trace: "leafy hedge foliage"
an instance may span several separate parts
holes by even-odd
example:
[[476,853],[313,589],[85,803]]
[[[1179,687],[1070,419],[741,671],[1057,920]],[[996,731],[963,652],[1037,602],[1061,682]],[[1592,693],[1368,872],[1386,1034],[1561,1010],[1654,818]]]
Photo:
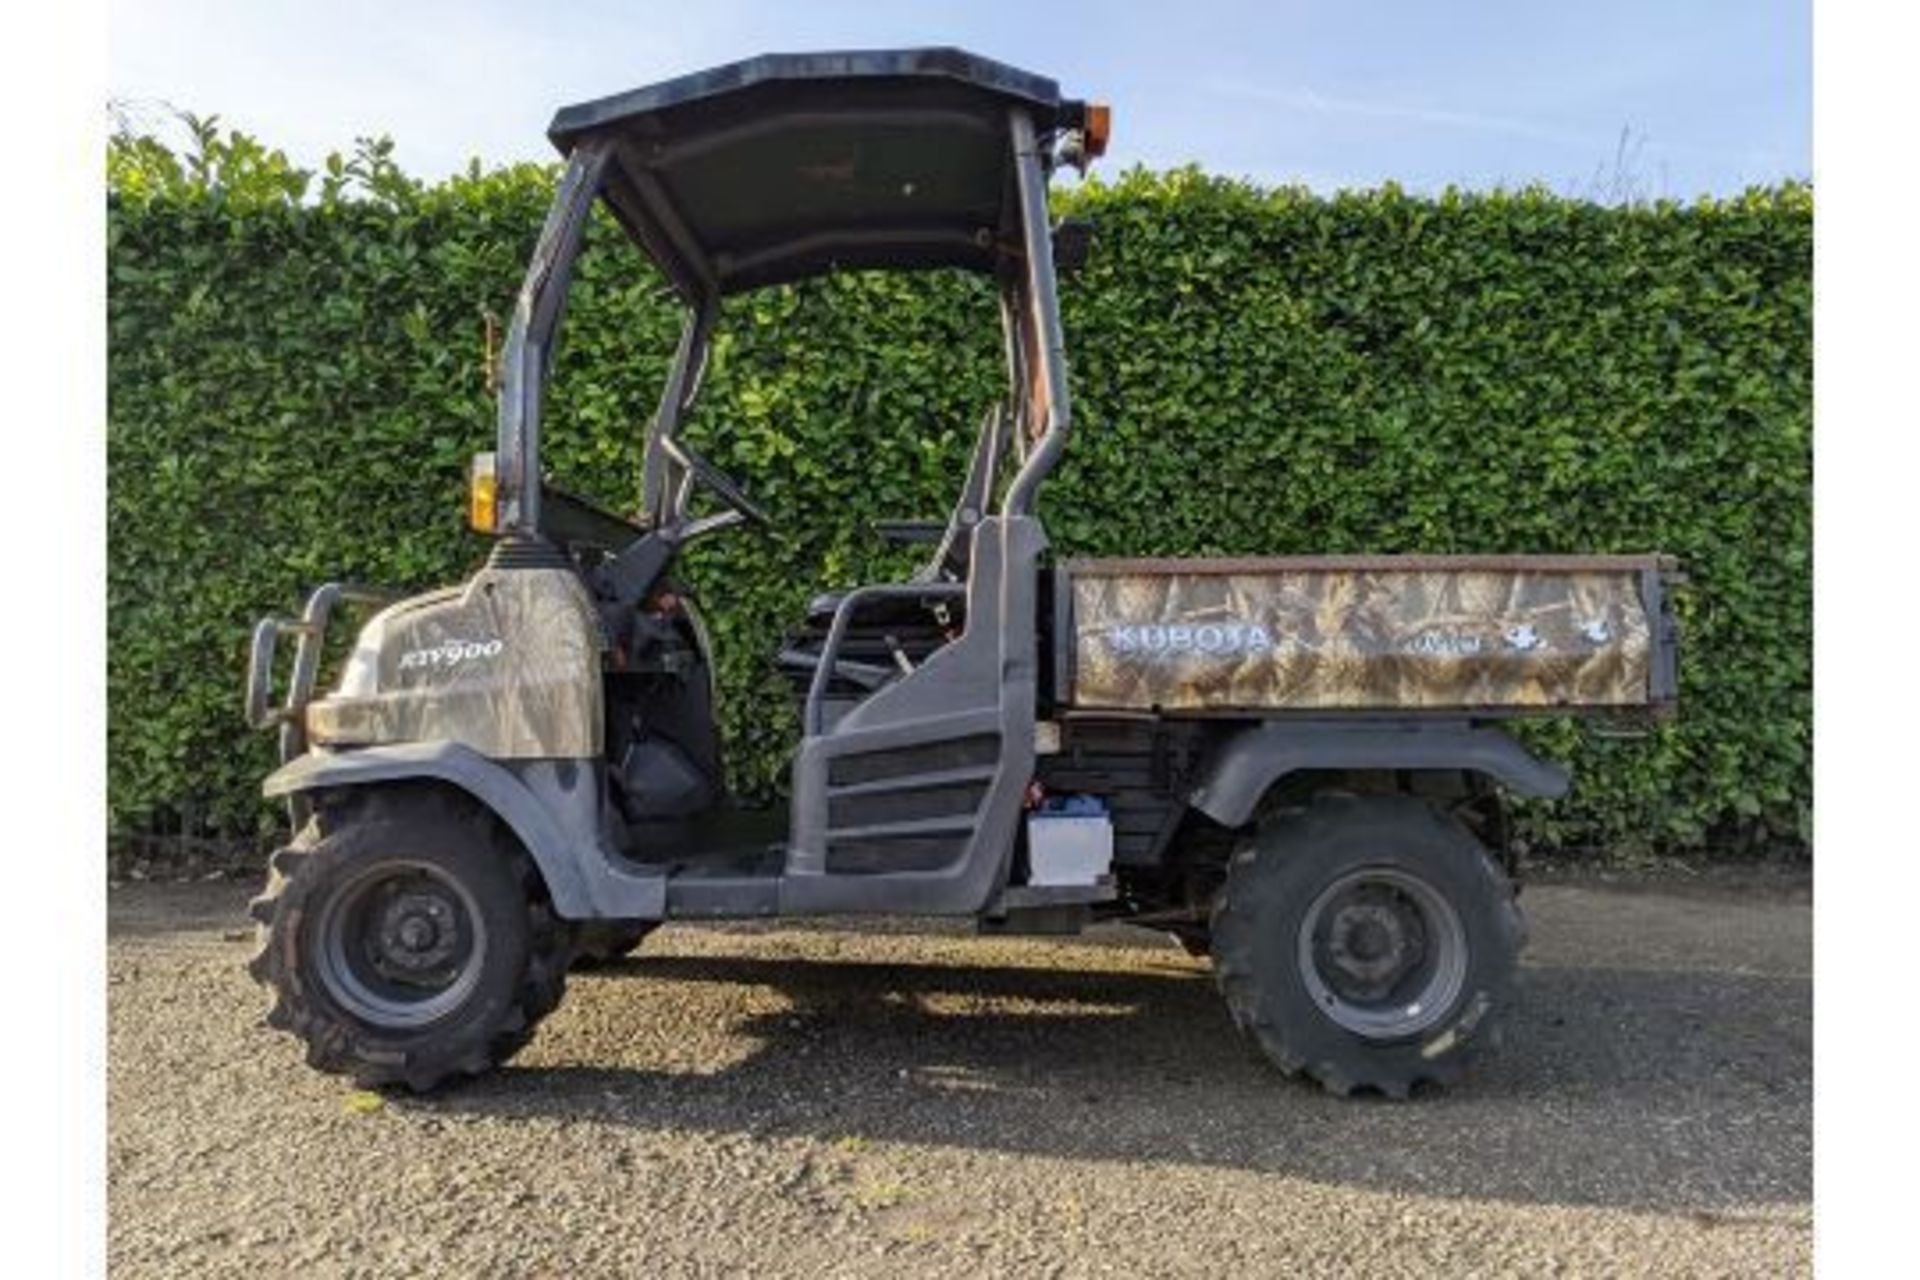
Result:
[[[1686,561],[1682,716],[1644,741],[1614,741],[1571,723],[1534,726],[1535,744],[1576,766],[1576,795],[1522,815],[1535,844],[1639,852],[1805,845],[1810,836],[1811,189],[1796,185],[1686,206],[1602,207],[1536,191],[1415,198],[1394,189],[1329,197],[1253,187],[1187,170],[1088,184],[1057,201],[1098,224],[1093,262],[1064,289],[1078,435],[1040,506],[1058,552],[1187,555],[1328,552],[1671,552]],[[421,186],[394,172],[380,143],[330,164],[318,198],[276,152],[237,150],[209,127],[196,165],[146,141],[117,143],[110,163],[110,804],[115,828],[252,834],[274,818],[255,791],[272,749],[240,724],[238,701],[249,624],[331,577],[424,588],[462,577],[486,551],[461,525],[462,465],[493,438],[484,333],[509,308],[553,175],[527,166]],[[982,281],[931,276],[831,278],[730,303],[692,437],[782,521],[773,537],[739,531],[699,546],[686,570],[713,622],[735,785],[761,792],[780,786],[796,720],[769,656],[814,591],[907,570],[912,554],[876,546],[869,520],[943,514],[961,477],[975,422],[1000,389],[998,318]],[[545,438],[559,479],[608,503],[637,504],[640,432],[657,393],[679,320],[609,222],[594,227],[563,337]]]

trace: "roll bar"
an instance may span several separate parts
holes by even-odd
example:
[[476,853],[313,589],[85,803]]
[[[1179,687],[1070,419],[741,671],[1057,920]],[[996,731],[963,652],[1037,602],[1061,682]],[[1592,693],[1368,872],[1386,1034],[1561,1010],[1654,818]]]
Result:
[[573,266],[607,160],[605,148],[589,145],[573,152],[563,173],[517,298],[502,356],[497,438],[498,531],[504,534],[534,534],[539,528],[540,502],[539,433],[544,387],[551,363],[553,337],[563,316]]
[[[1008,111],[1025,257],[1021,296],[1024,306],[1016,315],[1029,326],[1040,357],[1030,375],[1038,379],[1046,416],[1043,432],[1008,489],[1002,509],[1007,516],[1029,515],[1039,486],[1051,472],[1066,447],[1071,420],[1064,337],[1059,315],[1047,200],[1047,180],[1051,162],[1050,150],[1037,139],[1029,112],[1016,107]],[[1028,401],[1026,413],[1032,413],[1032,382],[1011,367],[1017,395]]]

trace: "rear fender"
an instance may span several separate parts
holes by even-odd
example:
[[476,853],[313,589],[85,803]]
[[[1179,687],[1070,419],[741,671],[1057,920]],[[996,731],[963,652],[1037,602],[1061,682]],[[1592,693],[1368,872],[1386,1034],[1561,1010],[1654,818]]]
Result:
[[1536,757],[1503,732],[1464,724],[1400,724],[1270,721],[1232,731],[1206,756],[1189,799],[1192,806],[1226,827],[1244,826],[1269,788],[1286,775],[1304,770],[1361,769],[1454,770],[1485,774],[1518,796],[1556,798],[1566,793],[1571,778],[1564,768]]

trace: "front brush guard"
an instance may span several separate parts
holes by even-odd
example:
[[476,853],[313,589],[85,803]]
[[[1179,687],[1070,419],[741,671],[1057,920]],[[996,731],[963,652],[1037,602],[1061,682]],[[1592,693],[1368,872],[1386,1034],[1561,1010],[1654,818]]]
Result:
[[[332,611],[341,603],[380,607],[396,598],[393,593],[374,588],[336,582],[324,584],[310,593],[300,617],[269,616],[260,620],[253,629],[245,692],[245,715],[250,727],[262,730],[279,727],[279,755],[283,764],[304,753],[307,747],[304,712],[314,690]],[[280,635],[289,632],[298,636],[285,698],[279,706],[272,705],[272,671]]]

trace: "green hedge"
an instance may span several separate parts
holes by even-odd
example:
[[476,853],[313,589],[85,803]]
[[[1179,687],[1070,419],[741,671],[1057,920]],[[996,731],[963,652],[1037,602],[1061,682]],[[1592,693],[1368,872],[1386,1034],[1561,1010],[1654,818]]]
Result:
[[[1248,186],[1187,170],[1091,184],[1058,201],[1099,226],[1092,264],[1064,289],[1078,434],[1040,509],[1059,552],[1188,555],[1326,552],[1674,552],[1686,562],[1682,716],[1641,742],[1553,722],[1528,733],[1578,770],[1575,796],[1522,815],[1534,844],[1633,853],[1805,846],[1810,836],[1811,190],[1795,185],[1685,206],[1602,207],[1537,191],[1417,198],[1393,189],[1328,197]],[[109,185],[110,808],[114,829],[253,835],[274,819],[255,791],[271,745],[240,725],[238,699],[249,623],[330,577],[423,588],[462,577],[486,550],[460,523],[463,461],[491,443],[485,327],[506,313],[553,177],[529,166],[421,187],[396,174],[378,145],[331,167],[318,201],[282,162],[251,188],[142,145],[117,151]],[[831,278],[730,303],[693,438],[780,519],[774,536],[734,533],[698,547],[687,570],[713,621],[734,783],[752,793],[779,788],[796,719],[768,658],[813,591],[907,569],[911,556],[875,546],[870,519],[943,514],[960,479],[974,424],[1000,386],[993,296],[980,281],[942,276]],[[639,490],[638,438],[662,377],[678,319],[609,223],[595,226],[563,338],[545,438],[561,480],[630,508]]]

